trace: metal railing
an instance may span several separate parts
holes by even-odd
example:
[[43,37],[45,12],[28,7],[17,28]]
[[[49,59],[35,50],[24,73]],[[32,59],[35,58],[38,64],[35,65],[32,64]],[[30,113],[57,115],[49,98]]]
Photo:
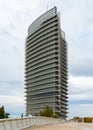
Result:
[[36,116],[38,117],[25,117],[19,118],[5,119],[1,119],[0,122],[0,130],[23,130],[25,128],[33,126],[33,127],[36,126],[45,125],[49,124],[53,124],[57,123],[64,122],[63,120],[55,118],[42,117]]

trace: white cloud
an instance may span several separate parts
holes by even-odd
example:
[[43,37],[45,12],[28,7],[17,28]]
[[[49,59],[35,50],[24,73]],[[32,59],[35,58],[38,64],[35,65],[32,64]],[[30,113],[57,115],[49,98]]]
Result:
[[80,86],[81,85],[85,87],[87,86],[88,87],[93,85],[93,77],[78,77],[70,76],[69,78],[69,82],[75,84],[75,85],[79,85]]
[[24,97],[21,93],[21,97],[19,94],[19,96],[15,95],[17,96],[9,95],[11,96],[7,95],[0,95],[0,104],[3,104],[0,106],[4,106],[5,108],[5,112],[6,112],[10,113],[10,117],[16,116],[14,117],[18,116],[22,116],[21,115],[23,112],[25,116],[25,108],[24,101]]
[[71,76],[70,78],[69,76],[69,98],[71,101],[75,100],[73,101],[78,100],[87,100],[85,101],[89,100],[91,101],[92,100],[93,102],[93,78],[91,77],[75,77]]

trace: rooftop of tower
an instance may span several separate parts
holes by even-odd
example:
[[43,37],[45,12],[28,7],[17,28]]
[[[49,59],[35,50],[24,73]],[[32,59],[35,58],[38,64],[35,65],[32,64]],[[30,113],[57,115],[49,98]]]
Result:
[[57,7],[55,7],[51,9],[46,12],[40,16],[29,26],[28,31],[28,35],[30,35],[35,32],[38,28],[39,26],[40,28],[41,23],[42,23],[48,19],[56,15],[57,13]]

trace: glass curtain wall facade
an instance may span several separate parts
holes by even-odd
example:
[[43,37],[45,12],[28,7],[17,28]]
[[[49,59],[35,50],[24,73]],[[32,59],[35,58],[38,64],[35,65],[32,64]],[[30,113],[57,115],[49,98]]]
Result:
[[54,112],[58,113],[59,117],[66,119],[67,115],[67,95],[68,91],[67,80],[67,44],[65,38],[65,33],[61,30],[60,25],[60,17],[56,7],[55,7],[45,13],[38,18],[29,26],[28,31],[28,35],[26,40],[25,51],[25,71],[26,99],[26,114],[29,115],[29,114],[34,115],[39,115],[41,110],[43,110],[46,106],[50,106],[53,110]]

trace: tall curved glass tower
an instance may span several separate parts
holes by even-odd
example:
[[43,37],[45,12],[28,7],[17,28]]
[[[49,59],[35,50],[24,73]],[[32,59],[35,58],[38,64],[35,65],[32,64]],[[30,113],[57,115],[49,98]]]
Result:
[[65,38],[65,33],[61,30],[60,25],[60,20],[59,13],[57,13],[57,8],[55,7],[45,13],[38,18],[29,26],[28,31],[28,35],[26,40],[25,53],[25,69],[26,99],[26,114],[39,115],[40,111],[44,109],[46,106],[50,106],[53,110],[53,111],[59,115],[59,117],[66,119],[67,115],[67,93],[68,88],[67,83],[67,46]]

